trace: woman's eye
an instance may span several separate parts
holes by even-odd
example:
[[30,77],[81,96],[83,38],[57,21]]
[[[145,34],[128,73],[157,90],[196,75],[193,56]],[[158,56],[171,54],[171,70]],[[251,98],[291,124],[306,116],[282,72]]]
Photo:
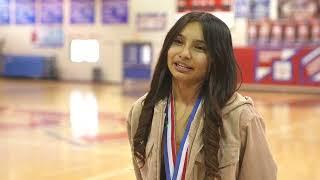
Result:
[[174,39],[173,43],[175,44],[179,44],[177,45],[183,44],[183,41],[180,39]]
[[195,46],[195,48],[202,51],[206,51],[206,47],[204,46]]

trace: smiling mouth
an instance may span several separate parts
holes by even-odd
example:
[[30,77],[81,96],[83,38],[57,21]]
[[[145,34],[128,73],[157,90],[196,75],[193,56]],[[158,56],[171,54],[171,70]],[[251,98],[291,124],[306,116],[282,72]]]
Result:
[[192,68],[183,64],[179,63],[174,63],[174,65],[177,71],[182,72],[183,73],[188,72],[192,70]]

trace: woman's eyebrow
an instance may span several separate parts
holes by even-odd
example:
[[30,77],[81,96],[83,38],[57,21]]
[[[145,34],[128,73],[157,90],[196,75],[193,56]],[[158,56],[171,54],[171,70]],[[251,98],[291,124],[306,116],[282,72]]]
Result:
[[203,40],[196,40],[193,42],[205,44],[205,41]]
[[181,38],[185,37],[181,34],[179,34],[175,37]]

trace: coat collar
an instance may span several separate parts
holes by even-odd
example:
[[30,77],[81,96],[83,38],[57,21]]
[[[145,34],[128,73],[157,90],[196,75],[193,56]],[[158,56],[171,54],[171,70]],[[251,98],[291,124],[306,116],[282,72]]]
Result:
[[161,167],[162,155],[162,141],[164,124],[165,112],[166,114],[165,109],[167,103],[167,98],[164,99],[159,101],[155,106],[154,111],[153,122],[155,122],[156,123],[152,123],[152,128],[151,132],[152,132],[156,133],[154,135],[154,144],[158,150],[154,152],[156,152],[156,163],[157,167],[155,167],[156,169],[156,174],[157,180],[160,180]]
[[[189,147],[190,152],[188,156],[188,162],[186,174],[186,179],[190,179],[191,173],[197,156],[203,146],[202,136],[203,122],[203,114],[202,109],[195,115],[195,119],[192,124],[190,128],[189,139],[190,146]],[[161,167],[162,153],[162,141],[164,124],[165,112],[166,114],[165,109],[167,102],[167,98],[164,99],[159,101],[156,105],[154,109],[154,119],[156,123],[153,123],[151,132],[155,132],[154,137],[155,137],[154,142],[157,147],[158,151],[156,151],[157,155],[157,163],[156,163],[158,166],[156,172],[157,177],[159,180]]]

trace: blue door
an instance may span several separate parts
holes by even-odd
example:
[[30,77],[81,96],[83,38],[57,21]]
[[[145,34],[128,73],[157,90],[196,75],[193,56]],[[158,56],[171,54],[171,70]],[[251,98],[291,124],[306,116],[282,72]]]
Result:
[[140,79],[149,80],[151,76],[151,66],[152,52],[152,48],[151,43],[125,43],[123,46],[123,77],[124,80],[129,79]]

